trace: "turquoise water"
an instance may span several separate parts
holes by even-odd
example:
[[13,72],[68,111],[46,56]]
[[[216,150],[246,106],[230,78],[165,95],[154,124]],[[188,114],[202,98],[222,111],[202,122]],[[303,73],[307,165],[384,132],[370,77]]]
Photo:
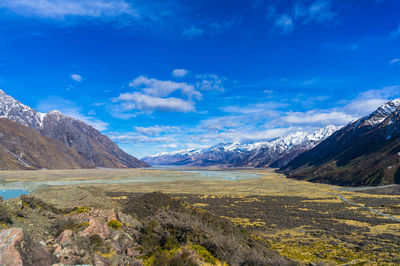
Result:
[[19,197],[20,195],[27,194],[30,192],[26,190],[14,189],[1,189],[0,192],[0,196],[4,199],[2,200],[6,200]]

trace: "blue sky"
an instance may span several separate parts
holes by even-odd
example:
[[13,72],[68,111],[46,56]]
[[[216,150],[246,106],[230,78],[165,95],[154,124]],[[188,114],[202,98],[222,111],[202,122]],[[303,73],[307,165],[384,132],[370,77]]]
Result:
[[400,96],[400,2],[396,0],[293,0],[289,1],[247,0],[240,1],[116,0],[1,0],[0,5],[0,87],[9,94],[26,104],[44,112],[56,109],[89,123],[110,137],[129,153],[139,157],[160,152],[203,147],[222,142],[261,140],[285,135],[298,130],[310,131],[328,124],[342,125],[373,110],[386,101]]

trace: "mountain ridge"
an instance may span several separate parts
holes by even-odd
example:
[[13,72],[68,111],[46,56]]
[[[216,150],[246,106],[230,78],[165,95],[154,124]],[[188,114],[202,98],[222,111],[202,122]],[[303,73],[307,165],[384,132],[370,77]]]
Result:
[[169,153],[161,153],[151,156],[147,156],[141,159],[149,164],[158,165],[180,165],[201,166],[220,165],[250,167],[256,167],[279,166],[285,164],[300,153],[311,148],[318,142],[330,135],[340,127],[330,125],[311,133],[303,132],[296,132],[286,137],[273,139],[271,141],[257,142],[242,144],[238,142],[219,144],[203,149],[197,149],[177,151]]
[[281,172],[286,174],[290,177],[311,181],[343,185],[359,186],[364,185],[382,185],[396,183],[400,183],[400,101],[397,99],[386,103],[370,114],[350,123],[316,146],[312,149],[302,154],[285,166],[281,168]]
[[147,167],[149,165],[128,154],[123,151],[113,142],[107,137],[91,126],[77,119],[67,116],[56,110],[45,113],[41,113],[28,106],[23,104],[7,94],[2,90],[0,90],[0,117],[6,118],[19,124],[29,127],[38,131],[41,135],[58,140],[69,148],[74,150],[86,160],[85,164],[89,166],[112,168],[128,168]]

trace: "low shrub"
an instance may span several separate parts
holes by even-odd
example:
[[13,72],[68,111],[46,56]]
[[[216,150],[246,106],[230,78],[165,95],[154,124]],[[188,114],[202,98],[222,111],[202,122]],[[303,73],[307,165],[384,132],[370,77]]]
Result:
[[73,207],[72,213],[78,214],[83,213],[88,213],[90,211],[90,207],[75,207],[74,209]]
[[159,265],[168,266],[179,266],[183,265],[188,266],[197,266],[199,265],[196,261],[194,257],[191,255],[194,255],[187,250],[182,250],[179,252],[163,250],[161,250],[156,252],[150,257],[144,261],[144,265],[147,266]]
[[58,236],[59,235],[64,231],[68,229],[73,230],[80,229],[89,225],[88,223],[81,223],[75,219],[71,217],[66,218],[64,217],[59,217],[52,223],[51,227],[51,231],[54,236]]
[[12,213],[4,206],[0,205],[0,223],[5,224],[13,224]]
[[112,220],[108,222],[108,226],[112,228],[112,229],[119,230],[121,229],[122,225],[123,224],[119,221],[117,220]]
[[26,194],[22,195],[21,194],[20,198],[22,202],[22,209],[26,207],[33,209],[39,208],[48,211],[50,211],[56,214],[62,214],[66,212],[64,211],[59,209],[50,204],[47,203],[38,198],[35,197],[31,195],[24,195]]
[[191,247],[205,262],[213,264],[216,264],[218,261],[207,249],[202,246],[198,245],[192,245]]

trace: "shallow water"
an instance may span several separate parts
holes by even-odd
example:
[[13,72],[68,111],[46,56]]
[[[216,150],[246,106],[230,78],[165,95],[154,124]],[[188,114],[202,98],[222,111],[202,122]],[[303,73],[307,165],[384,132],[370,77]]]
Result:
[[14,189],[1,189],[0,192],[0,196],[4,199],[2,200],[6,200],[19,197],[20,195],[27,194],[30,192],[26,190]]

